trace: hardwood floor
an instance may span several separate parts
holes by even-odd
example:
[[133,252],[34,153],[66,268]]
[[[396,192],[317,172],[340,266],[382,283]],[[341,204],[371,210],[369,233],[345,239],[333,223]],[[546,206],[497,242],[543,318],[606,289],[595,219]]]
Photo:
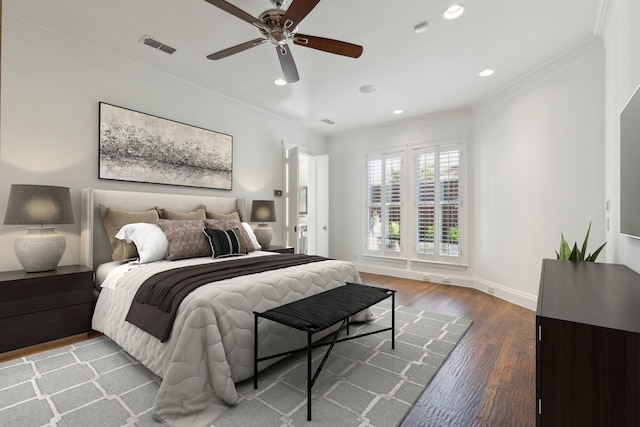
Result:
[[363,283],[397,290],[396,298],[397,304],[463,317],[473,320],[471,327],[402,423],[403,427],[477,426],[516,427],[535,426],[535,312],[526,309],[473,289],[377,275],[361,273]]

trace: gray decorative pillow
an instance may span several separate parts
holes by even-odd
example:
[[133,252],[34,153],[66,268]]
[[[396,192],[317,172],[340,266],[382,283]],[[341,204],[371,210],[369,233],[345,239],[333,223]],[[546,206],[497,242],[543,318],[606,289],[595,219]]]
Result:
[[209,238],[210,244],[213,254],[213,258],[221,258],[248,254],[239,228],[224,231],[205,228],[204,231],[205,235]]
[[207,228],[225,231],[233,229],[238,228],[242,237],[248,252],[252,252],[256,250],[250,238],[242,224],[239,220],[221,220],[208,219],[204,220],[205,229]]
[[129,212],[106,207],[100,203],[99,208],[103,224],[112,248],[112,259],[116,262],[120,262],[137,259],[139,255],[134,243],[127,243],[123,240],[117,239],[115,236],[124,225],[135,223],[146,223],[155,224],[159,218],[156,210],[152,209],[142,212]]
[[155,208],[158,212],[160,219],[175,220],[202,220],[206,219],[206,207],[203,205],[201,205],[193,211],[189,212],[179,212],[161,208]]
[[170,220],[160,219],[156,222],[165,234],[169,243],[167,259],[174,260],[197,257],[212,256],[211,246],[206,236],[202,231],[204,226],[202,220]]
[[214,212],[206,211],[206,218],[208,219],[221,220],[236,220],[240,221],[241,220],[238,209],[234,211],[226,214],[225,214]]

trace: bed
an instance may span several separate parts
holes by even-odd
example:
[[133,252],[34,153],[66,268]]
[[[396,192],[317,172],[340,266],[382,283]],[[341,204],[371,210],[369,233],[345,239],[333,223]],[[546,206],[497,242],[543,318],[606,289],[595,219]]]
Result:
[[[81,262],[96,271],[96,281],[101,285],[92,322],[93,329],[102,332],[148,368],[163,379],[154,406],[154,413],[163,423],[173,426],[209,426],[237,401],[235,384],[251,377],[253,373],[253,310],[261,311],[352,282],[361,283],[358,272],[352,263],[335,260],[325,260],[218,281],[199,287],[187,295],[179,306],[168,339],[164,342],[125,320],[140,283],[154,274],[178,267],[228,262],[220,259],[212,260],[210,256],[158,261],[146,263],[112,263],[113,249],[102,221],[100,205],[116,210],[143,211],[156,207],[178,212],[188,212],[205,205],[206,210],[223,213],[235,211],[242,217],[244,213],[244,199],[84,189],[82,195]],[[306,342],[306,334],[265,320],[260,325],[260,349],[263,354],[275,353],[303,346]],[[285,256],[262,251],[256,251],[244,256],[248,259]],[[258,369],[263,369],[278,359],[261,363]],[[372,315],[366,311],[356,320],[365,320]]]

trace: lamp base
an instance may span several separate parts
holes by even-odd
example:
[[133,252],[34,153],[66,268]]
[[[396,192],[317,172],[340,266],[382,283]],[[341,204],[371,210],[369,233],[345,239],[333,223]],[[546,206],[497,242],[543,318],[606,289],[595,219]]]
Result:
[[269,248],[273,235],[273,231],[271,227],[266,224],[260,224],[254,229],[254,233],[258,242],[261,246],[261,247],[266,249]]
[[29,227],[26,234],[18,236],[14,243],[14,250],[17,257],[26,272],[40,272],[44,271],[55,270],[66,248],[66,241],[63,235],[56,232],[54,227]]

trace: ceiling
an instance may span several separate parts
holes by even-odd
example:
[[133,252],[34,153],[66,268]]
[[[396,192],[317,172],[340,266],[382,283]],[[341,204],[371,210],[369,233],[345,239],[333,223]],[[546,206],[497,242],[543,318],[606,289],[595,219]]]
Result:
[[[326,134],[467,106],[489,95],[530,70],[593,35],[598,11],[598,0],[461,0],[466,12],[457,20],[445,21],[441,13],[456,0],[405,0],[401,1],[363,0],[322,0],[299,25],[299,33],[331,38],[362,45],[365,52],[357,60],[289,44],[300,75],[300,82],[277,87],[273,80],[283,77],[274,45],[267,43],[217,61],[207,60],[208,54],[260,37],[257,28],[201,0],[63,0],[49,1],[27,0],[3,0],[3,14],[25,20],[82,42],[146,65],[245,103],[289,119],[314,130]],[[269,0],[227,0],[255,17],[273,6]],[[139,42],[145,34],[178,50],[171,56]],[[429,26],[426,32],[416,33],[413,26],[426,21]],[[375,93],[365,94],[358,89],[364,85],[376,85]],[[495,69],[495,75],[483,78],[477,74],[485,68]],[[335,125],[324,124],[321,119],[331,119]],[[405,112],[400,115],[392,114],[397,108]]]

